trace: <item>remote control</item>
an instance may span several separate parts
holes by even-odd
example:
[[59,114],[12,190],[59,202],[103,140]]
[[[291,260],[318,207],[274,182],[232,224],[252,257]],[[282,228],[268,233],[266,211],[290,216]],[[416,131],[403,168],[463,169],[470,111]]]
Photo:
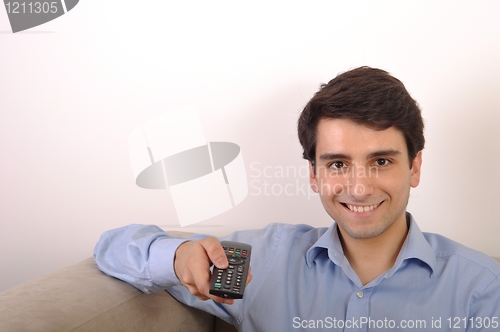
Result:
[[228,268],[224,269],[220,269],[214,266],[210,284],[210,289],[209,293],[220,297],[234,299],[239,299],[243,298],[244,291],[246,284],[249,267],[251,252],[251,246],[244,243],[228,241],[222,241],[221,243],[228,259]]

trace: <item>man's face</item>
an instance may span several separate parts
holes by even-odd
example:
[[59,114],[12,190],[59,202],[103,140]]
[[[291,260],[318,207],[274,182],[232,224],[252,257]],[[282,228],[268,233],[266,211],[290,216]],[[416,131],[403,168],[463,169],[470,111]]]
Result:
[[410,187],[416,187],[420,182],[421,151],[410,165],[404,135],[393,127],[380,131],[371,129],[348,120],[334,119],[323,119],[318,123],[315,168],[315,173],[311,170],[311,186],[314,191],[319,193],[323,205],[327,212],[337,223],[343,237],[348,236],[355,239],[364,239],[375,238],[395,226],[405,222],[405,212],[409,197]]

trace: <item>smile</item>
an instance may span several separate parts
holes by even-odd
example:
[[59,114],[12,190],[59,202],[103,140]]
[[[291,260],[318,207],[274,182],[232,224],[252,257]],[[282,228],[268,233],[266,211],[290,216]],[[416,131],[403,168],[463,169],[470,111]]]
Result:
[[373,205],[365,206],[359,206],[348,204],[342,203],[342,205],[343,205],[349,209],[350,211],[358,213],[363,212],[367,212],[373,210],[378,207],[381,203]]

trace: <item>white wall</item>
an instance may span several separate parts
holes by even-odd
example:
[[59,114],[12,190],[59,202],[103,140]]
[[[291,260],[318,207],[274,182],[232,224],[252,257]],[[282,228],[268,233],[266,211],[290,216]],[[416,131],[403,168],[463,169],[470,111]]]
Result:
[[[303,167],[295,126],[298,114],[320,83],[350,68],[365,65],[384,68],[402,80],[421,105],[426,122],[427,145],[424,155],[424,172],[421,186],[413,191],[409,208],[424,231],[438,232],[491,255],[500,256],[498,215],[499,211],[500,161],[500,24],[498,19],[499,1],[309,1],[302,4],[281,3],[182,1],[143,2],[120,0],[96,1],[82,0],[71,12],[56,20],[22,33],[11,34],[5,9],[0,8],[0,291],[88,257],[102,231],[131,223],[151,223],[179,229],[169,191],[143,190],[134,184],[128,153],[128,134],[145,121],[170,110],[193,104],[197,105],[208,141],[231,141],[240,145],[247,168],[250,194],[244,202],[228,212],[186,229],[221,234],[237,229],[262,226],[275,221],[328,226],[331,222],[316,197],[304,194],[305,178],[257,173],[264,170],[276,172],[287,166]],[[277,191],[285,186],[298,194],[264,195],[264,180]]]

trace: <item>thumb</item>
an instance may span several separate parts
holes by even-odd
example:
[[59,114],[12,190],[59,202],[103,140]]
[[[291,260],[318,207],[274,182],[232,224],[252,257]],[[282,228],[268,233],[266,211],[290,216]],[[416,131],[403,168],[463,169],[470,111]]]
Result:
[[224,269],[228,267],[228,261],[225,252],[218,239],[214,237],[210,237],[200,241],[206,252],[210,260],[215,266],[219,268]]

